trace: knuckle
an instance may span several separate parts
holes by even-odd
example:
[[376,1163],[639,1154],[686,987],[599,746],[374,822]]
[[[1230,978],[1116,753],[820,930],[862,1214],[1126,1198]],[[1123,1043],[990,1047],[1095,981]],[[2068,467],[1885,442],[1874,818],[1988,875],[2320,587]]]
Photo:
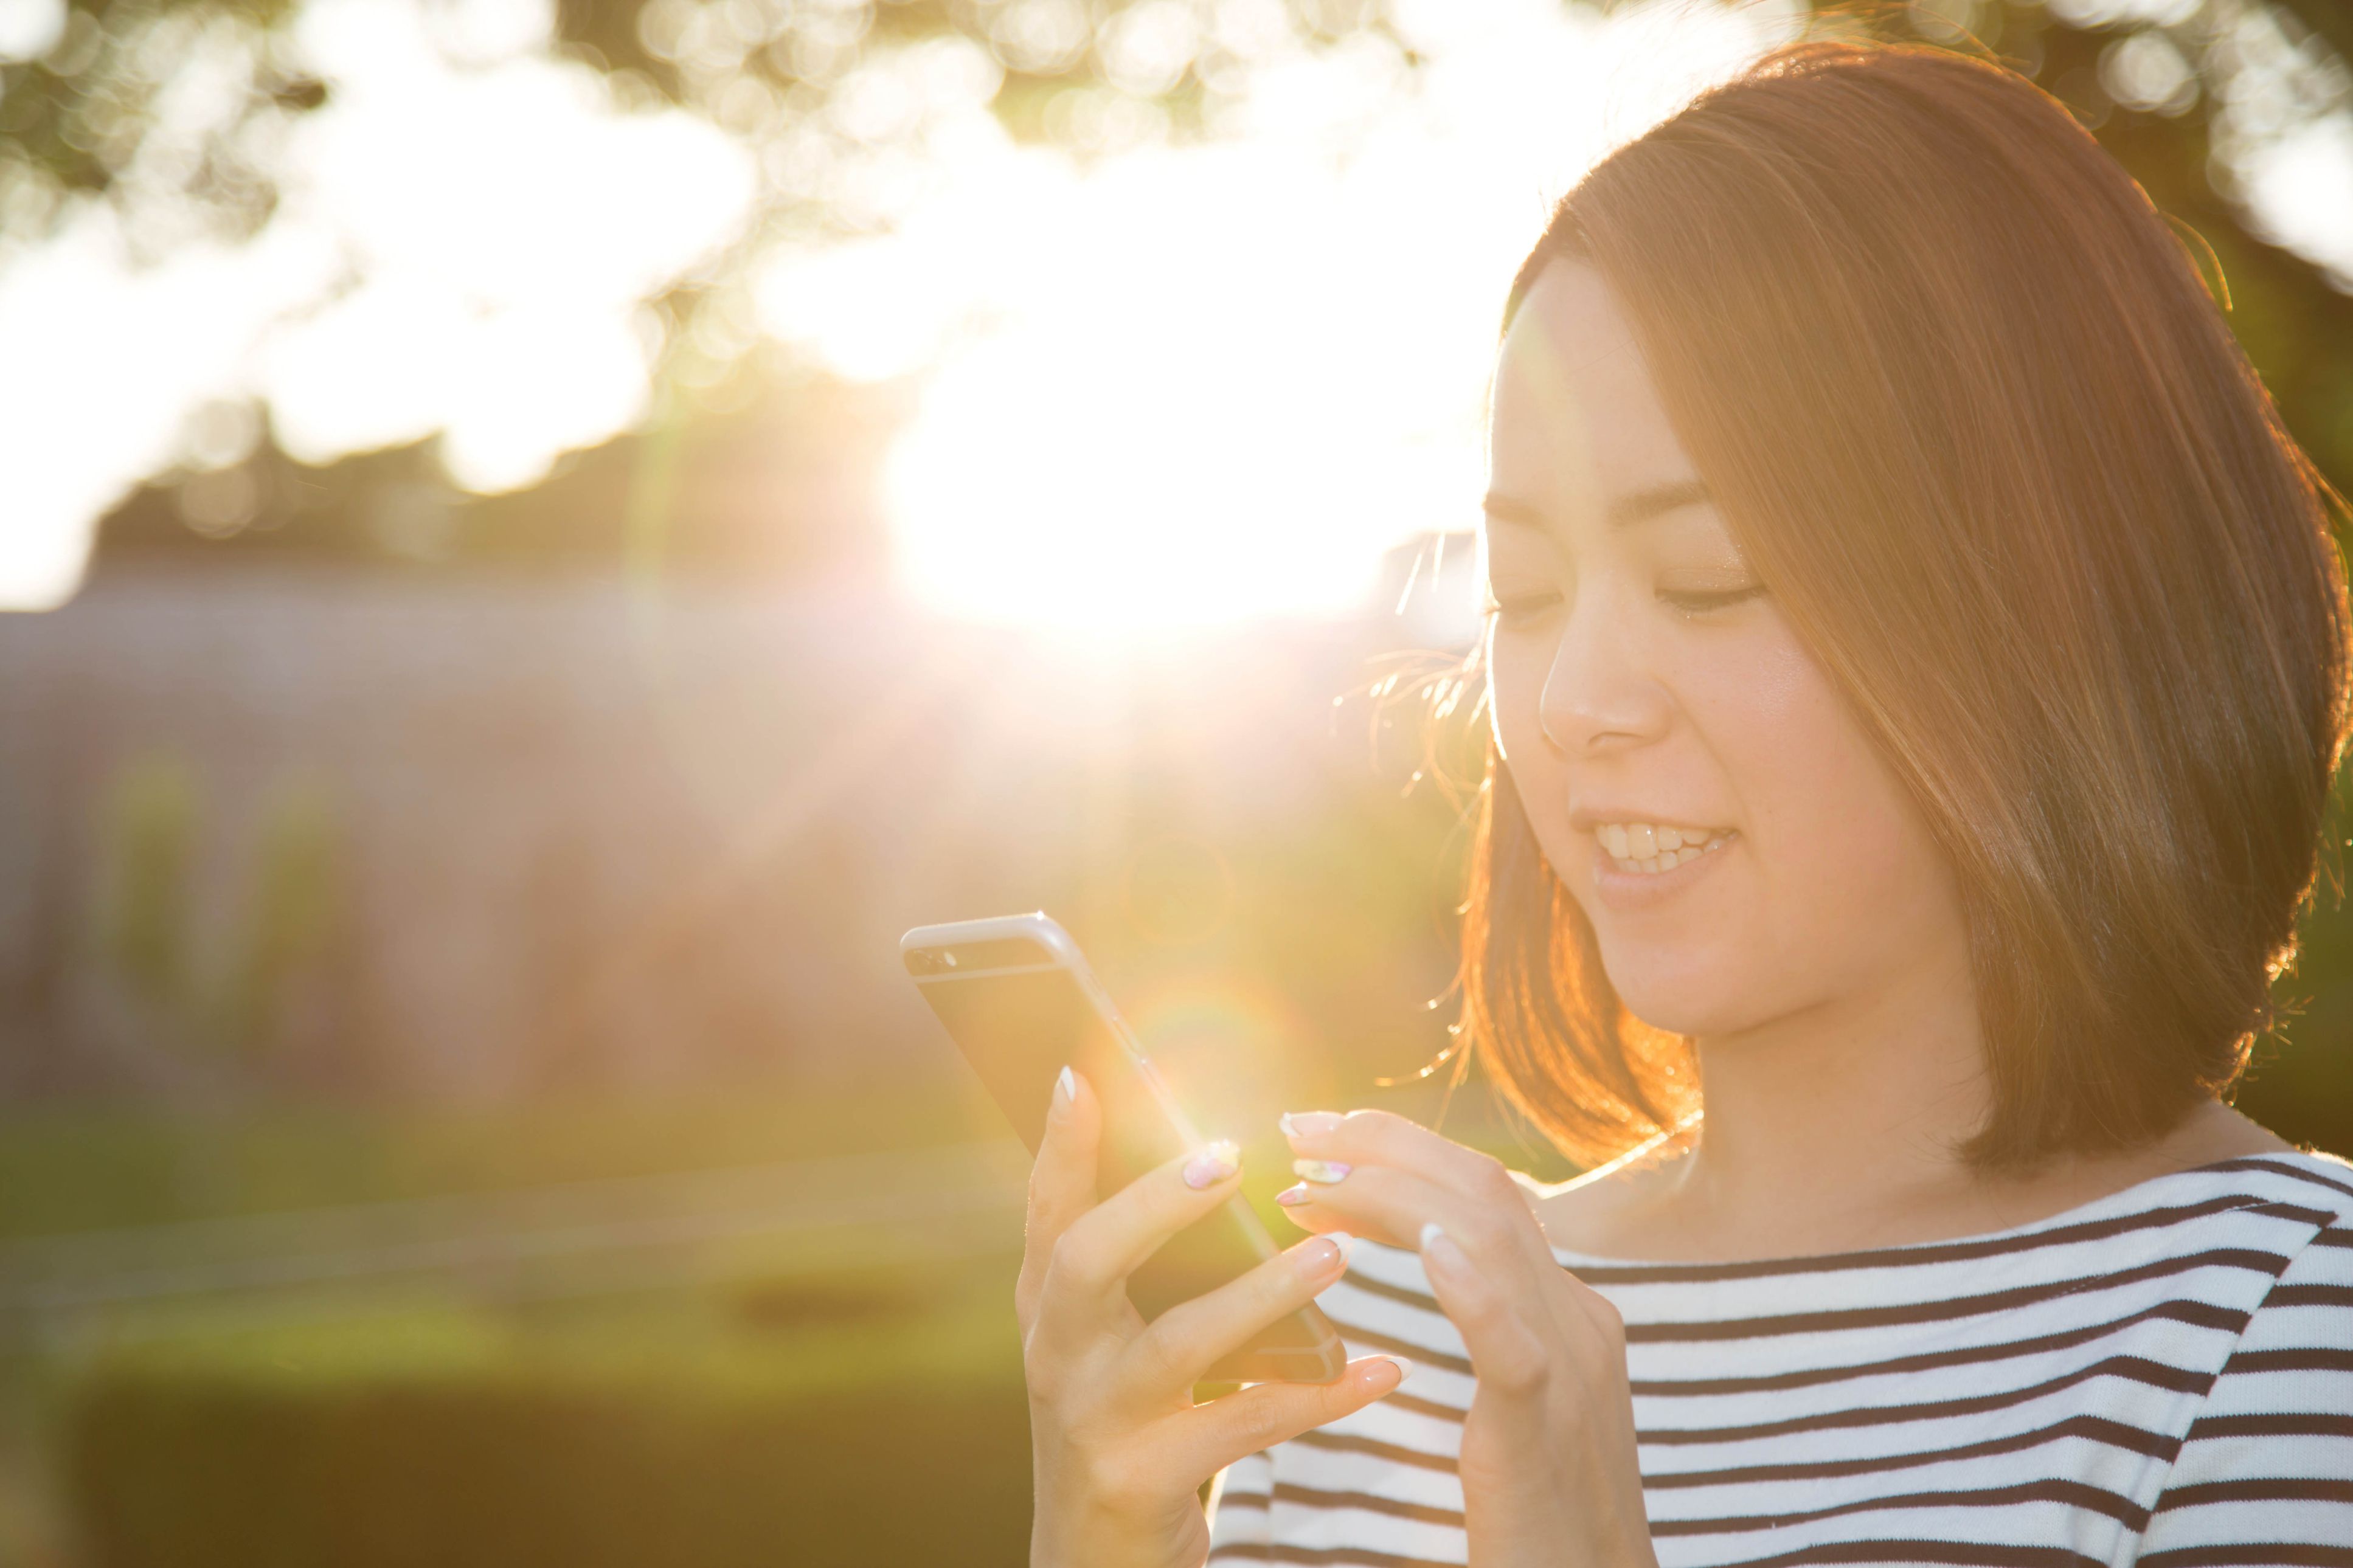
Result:
[[1493,1365],[1478,1368],[1479,1382],[1517,1398],[1539,1395],[1551,1378],[1551,1363],[1539,1347],[1523,1334],[1488,1358]]
[[1087,1489],[1101,1506],[1114,1513],[1143,1512],[1151,1504],[1154,1489],[1151,1467],[1139,1465],[1124,1451],[1098,1448],[1089,1454],[1083,1466]]
[[1507,1200],[1518,1202],[1521,1189],[1509,1169],[1500,1159],[1483,1153],[1478,1156],[1476,1180],[1483,1194],[1498,1201]]
[[1253,1450],[1271,1446],[1289,1435],[1289,1424],[1283,1418],[1283,1412],[1273,1400],[1252,1401],[1234,1414],[1232,1436],[1237,1443],[1249,1445]]
[[1050,1248],[1046,1271],[1047,1286],[1050,1289],[1055,1281],[1083,1280],[1089,1279],[1093,1251],[1086,1237],[1074,1228],[1059,1236]]
[[1462,1226],[1462,1238],[1471,1250],[1491,1259],[1499,1257],[1508,1250],[1517,1232],[1511,1215],[1484,1206],[1472,1215]]
[[1512,1326],[1507,1314],[1493,1293],[1482,1289],[1461,1292],[1448,1310],[1449,1315],[1473,1332],[1492,1335]]
[[1034,1339],[1026,1348],[1023,1360],[1025,1383],[1032,1399],[1050,1405],[1059,1403],[1064,1393],[1060,1358],[1037,1349]]
[[1623,1316],[1612,1301],[1572,1276],[1564,1275],[1568,1300],[1575,1310],[1577,1318],[1609,1342],[1622,1347],[1625,1334]]
[[1168,1313],[1133,1343],[1130,1353],[1136,1358],[1137,1370],[1146,1381],[1155,1385],[1183,1379],[1189,1381],[1182,1321],[1172,1324]]

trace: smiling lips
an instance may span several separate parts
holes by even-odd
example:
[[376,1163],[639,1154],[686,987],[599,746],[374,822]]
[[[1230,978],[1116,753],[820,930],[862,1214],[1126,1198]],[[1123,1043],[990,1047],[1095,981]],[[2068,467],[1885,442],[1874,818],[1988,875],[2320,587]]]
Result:
[[1736,836],[1733,829],[1682,827],[1640,823],[1598,825],[1595,837],[1620,871],[1639,874],[1658,874],[1718,849]]

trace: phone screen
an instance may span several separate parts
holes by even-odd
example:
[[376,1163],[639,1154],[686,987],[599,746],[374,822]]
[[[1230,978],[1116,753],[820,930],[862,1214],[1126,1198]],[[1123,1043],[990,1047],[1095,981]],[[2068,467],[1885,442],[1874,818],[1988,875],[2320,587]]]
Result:
[[[1103,1110],[1097,1196],[1107,1197],[1136,1177],[1188,1151],[1199,1142],[1147,1061],[1134,1050],[1067,937],[995,936],[985,940],[941,940],[956,927],[910,933],[932,939],[905,950],[905,963],[920,989],[1020,1136],[1034,1152],[1040,1142],[1056,1077],[1066,1063],[1086,1077]],[[1238,1277],[1277,1250],[1248,1205],[1238,1196],[1172,1238],[1129,1279],[1129,1297],[1146,1320]],[[1312,1308],[1273,1324],[1251,1348],[1261,1356],[1251,1370],[1229,1369],[1237,1381],[1276,1377],[1320,1381],[1338,1373],[1343,1357],[1329,1322]],[[1283,1370],[1270,1370],[1266,1355],[1290,1361]],[[1001,930],[1007,921],[973,922],[983,930]]]

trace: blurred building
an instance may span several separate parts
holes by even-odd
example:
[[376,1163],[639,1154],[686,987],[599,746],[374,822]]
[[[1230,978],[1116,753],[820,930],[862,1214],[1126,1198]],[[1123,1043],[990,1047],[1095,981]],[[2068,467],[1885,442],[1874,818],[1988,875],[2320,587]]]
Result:
[[[616,574],[552,578],[387,574],[279,560],[240,570],[111,569],[62,611],[0,620],[0,975],[9,1028],[0,1092],[124,1092],[198,1100],[301,1091],[480,1101],[567,1086],[710,1082],[778,1070],[884,1072],[928,1048],[930,1025],[895,970],[896,934],[921,921],[1047,906],[1109,947],[1220,952],[1265,923],[1325,918],[1337,934],[1332,989],[1404,1010],[1444,981],[1444,934],[1430,919],[1358,931],[1345,912],[1235,905],[1300,899],[1327,859],[1347,875],[1413,879],[1399,908],[1427,905],[1439,868],[1417,839],[1376,867],[1345,836],[1381,832],[1404,775],[1377,764],[1364,708],[1333,705],[1380,678],[1383,652],[1462,640],[1461,550],[1443,600],[1423,584],[1397,616],[1410,552],[1361,622],[1261,627],[1126,652],[938,624],[871,586],[640,586]],[[1215,906],[1155,913],[1154,899]],[[1387,971],[1368,991],[1345,969]]]

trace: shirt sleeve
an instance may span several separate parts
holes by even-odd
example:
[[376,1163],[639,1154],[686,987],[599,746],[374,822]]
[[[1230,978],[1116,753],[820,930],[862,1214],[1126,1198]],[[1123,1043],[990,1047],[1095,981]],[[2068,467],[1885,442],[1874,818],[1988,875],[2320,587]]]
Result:
[[1272,1487],[1272,1463],[1264,1451],[1243,1458],[1228,1468],[1212,1500],[1210,1564],[1260,1560],[1271,1541],[1271,1509]]
[[2194,1421],[2144,1534],[2137,1568],[2285,1568],[2289,1565],[2353,1565],[2353,1220],[2341,1215],[2300,1250],[2257,1310]]

